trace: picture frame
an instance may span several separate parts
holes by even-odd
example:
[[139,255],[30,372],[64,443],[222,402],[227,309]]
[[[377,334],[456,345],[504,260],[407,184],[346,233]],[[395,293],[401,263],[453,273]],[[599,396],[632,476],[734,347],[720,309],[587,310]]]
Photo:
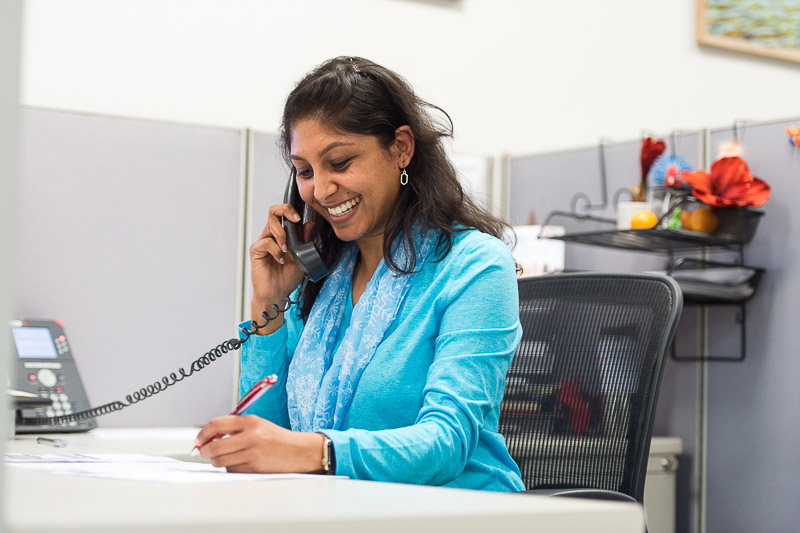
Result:
[[800,2],[794,0],[697,0],[697,40],[699,44],[800,63]]

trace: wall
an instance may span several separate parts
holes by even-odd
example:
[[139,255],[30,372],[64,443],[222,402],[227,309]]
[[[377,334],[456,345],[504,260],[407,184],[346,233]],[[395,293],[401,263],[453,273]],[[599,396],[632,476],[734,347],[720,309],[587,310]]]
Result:
[[[741,363],[711,363],[708,367],[707,387],[708,401],[708,489],[708,531],[796,531],[800,522],[796,487],[800,464],[797,445],[800,440],[800,419],[796,414],[800,391],[796,383],[800,370],[797,348],[800,343],[800,330],[797,326],[797,306],[800,295],[800,239],[800,214],[797,209],[797,199],[800,195],[800,147],[790,147],[784,132],[785,125],[800,124],[800,115],[780,123],[753,124],[739,131],[738,137],[744,148],[744,155],[754,175],[761,177],[772,186],[771,198],[763,207],[765,214],[752,241],[745,250],[748,263],[766,268],[756,294],[746,307],[747,326],[746,359]],[[709,353],[727,355],[730,337],[736,338],[735,330],[725,334],[732,324],[731,317],[720,314],[710,318],[710,328],[721,333],[710,340]],[[710,132],[711,146],[732,137],[729,128]]]
[[600,137],[626,140],[639,137],[642,128],[654,131],[727,125],[738,119],[770,119],[791,115],[798,109],[795,84],[799,65],[697,46],[694,38],[695,0],[639,0],[548,2],[521,2],[517,0],[241,0],[118,0],[26,0],[23,50],[22,101],[29,105],[276,132],[284,96],[305,71],[332,55],[356,54],[381,62],[409,78],[422,96],[444,107],[455,120],[457,151],[489,155],[539,152],[596,143]]
[[[14,251],[17,238],[16,231],[16,213],[18,178],[17,167],[19,138],[18,129],[18,109],[19,55],[21,24],[21,2],[15,1],[0,2],[0,177],[0,228],[4,228],[0,235],[0,326],[0,368],[0,379],[5,384],[10,358],[9,347],[11,342],[8,328],[3,326],[12,318],[13,307],[14,267]],[[10,422],[6,394],[1,394],[0,401],[0,452],[3,453],[4,444]],[[0,484],[0,533],[5,530],[4,509],[4,487]]]
[[[193,362],[223,341],[236,336],[237,297],[242,287],[237,278],[245,248],[238,240],[242,195],[243,135],[241,131],[25,108],[21,116],[21,136],[19,237],[16,316],[24,318],[61,318],[91,406],[118,401],[183,369],[189,373]],[[100,427],[198,426],[229,410],[234,396],[232,377],[236,356],[229,355],[148,401],[97,419]]]

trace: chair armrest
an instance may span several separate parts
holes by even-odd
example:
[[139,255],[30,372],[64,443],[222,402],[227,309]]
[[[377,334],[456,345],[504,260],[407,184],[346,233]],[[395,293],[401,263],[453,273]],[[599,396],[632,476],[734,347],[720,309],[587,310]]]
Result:
[[559,497],[579,498],[639,503],[632,497],[626,494],[614,491],[600,489],[584,488],[566,488],[562,489],[533,489],[522,492],[524,494]]

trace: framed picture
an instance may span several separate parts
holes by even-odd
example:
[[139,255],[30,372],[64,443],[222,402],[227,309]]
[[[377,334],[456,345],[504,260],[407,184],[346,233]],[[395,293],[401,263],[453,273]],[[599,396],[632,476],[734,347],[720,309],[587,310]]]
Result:
[[800,62],[800,0],[697,0],[697,39],[700,44],[724,48],[737,51],[792,61]]

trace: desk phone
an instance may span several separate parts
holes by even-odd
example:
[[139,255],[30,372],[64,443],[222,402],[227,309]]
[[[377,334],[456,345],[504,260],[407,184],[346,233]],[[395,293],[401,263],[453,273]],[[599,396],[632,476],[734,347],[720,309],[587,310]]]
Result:
[[10,377],[13,388],[31,393],[52,401],[52,406],[33,409],[21,409],[16,411],[16,433],[82,432],[95,428],[96,424],[93,419],[73,420],[58,424],[41,424],[42,419],[70,415],[90,407],[71,349],[60,320],[23,320],[10,321],[15,359]]

